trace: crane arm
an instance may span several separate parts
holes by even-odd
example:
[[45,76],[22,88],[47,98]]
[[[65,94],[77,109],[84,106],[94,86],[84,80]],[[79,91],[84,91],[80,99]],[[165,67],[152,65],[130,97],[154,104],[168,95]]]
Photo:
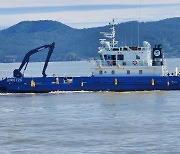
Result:
[[49,45],[49,51],[47,56],[46,59],[43,69],[42,73],[43,77],[46,77],[47,76],[46,73],[45,74],[48,64],[49,60],[51,56],[55,46],[55,45],[54,41],[51,45],[50,47]]
[[51,56],[55,46],[55,42],[51,43],[53,44],[48,45],[44,45],[42,46],[29,51],[25,56],[23,59],[23,60],[19,68],[14,70],[13,75],[15,77],[21,77],[25,76],[21,73],[22,68],[25,66],[25,70],[28,64],[31,56],[32,55],[43,50],[47,48],[49,49],[48,54],[46,58],[46,59],[43,70],[42,75],[43,73],[43,77],[47,77],[46,76],[45,72],[48,65],[49,60]]

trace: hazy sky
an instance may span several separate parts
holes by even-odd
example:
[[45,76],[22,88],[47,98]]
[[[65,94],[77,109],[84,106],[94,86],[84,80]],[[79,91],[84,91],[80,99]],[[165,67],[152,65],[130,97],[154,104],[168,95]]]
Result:
[[59,21],[68,25],[76,28],[93,27],[105,25],[114,18],[116,23],[128,21],[133,20],[147,21],[151,21],[174,17],[180,17],[180,0],[0,0],[0,27],[7,27],[17,23],[21,21],[34,20],[54,20]]

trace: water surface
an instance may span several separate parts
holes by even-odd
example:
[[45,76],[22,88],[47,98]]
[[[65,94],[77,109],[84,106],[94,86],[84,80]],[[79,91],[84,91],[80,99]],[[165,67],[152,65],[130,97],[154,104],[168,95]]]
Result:
[[[1,153],[76,153],[152,153],[179,153],[180,151],[180,101],[180,91],[151,91],[149,92],[62,92],[43,94],[0,94],[0,149]],[[59,63],[50,63],[47,73],[49,74],[65,75],[69,76],[74,75],[91,75],[91,63],[87,62],[63,62]],[[19,67],[19,63],[15,64],[0,64],[0,71],[1,77],[12,76],[12,70]],[[40,71],[43,63],[32,63],[25,74],[28,76],[37,76],[41,74]],[[180,63],[179,59],[169,59],[169,69],[173,71],[176,65],[180,67]]]

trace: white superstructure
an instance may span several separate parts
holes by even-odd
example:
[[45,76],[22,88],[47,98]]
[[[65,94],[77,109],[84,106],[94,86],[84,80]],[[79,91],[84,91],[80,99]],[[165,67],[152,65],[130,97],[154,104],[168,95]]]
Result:
[[143,42],[143,46],[142,47],[132,46],[118,46],[118,41],[115,40],[115,30],[114,19],[111,24],[112,28],[110,33],[102,32],[101,32],[105,37],[110,39],[111,40],[101,39],[100,40],[101,47],[99,47],[99,51],[98,51],[100,58],[100,60],[96,61],[95,67],[93,69],[93,75],[96,76],[163,76],[167,75],[167,67],[166,67],[162,51],[162,49],[159,44],[152,49],[151,48],[151,44],[146,41]]

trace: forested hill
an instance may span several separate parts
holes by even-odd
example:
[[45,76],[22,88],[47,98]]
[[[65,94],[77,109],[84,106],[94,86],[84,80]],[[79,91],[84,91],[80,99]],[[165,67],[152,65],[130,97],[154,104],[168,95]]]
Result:
[[[108,26],[93,28],[75,29],[56,21],[42,20],[44,21],[24,21],[17,24],[9,28],[0,31],[0,62],[12,62],[21,61],[26,53],[30,50],[46,44],[49,44],[55,41],[56,45],[54,52],[50,61],[75,60],[93,58],[97,57],[97,53],[99,44],[99,39],[103,37],[99,32],[110,31]],[[143,22],[139,24],[140,30],[140,46],[144,40],[149,41],[153,47],[156,44],[162,44],[165,53],[165,57],[180,57],[180,18],[172,18],[154,22]],[[116,38],[120,45],[138,45],[138,24],[135,20],[131,22],[122,23],[116,25]],[[31,61],[43,61],[47,53],[43,52],[32,56]]]

